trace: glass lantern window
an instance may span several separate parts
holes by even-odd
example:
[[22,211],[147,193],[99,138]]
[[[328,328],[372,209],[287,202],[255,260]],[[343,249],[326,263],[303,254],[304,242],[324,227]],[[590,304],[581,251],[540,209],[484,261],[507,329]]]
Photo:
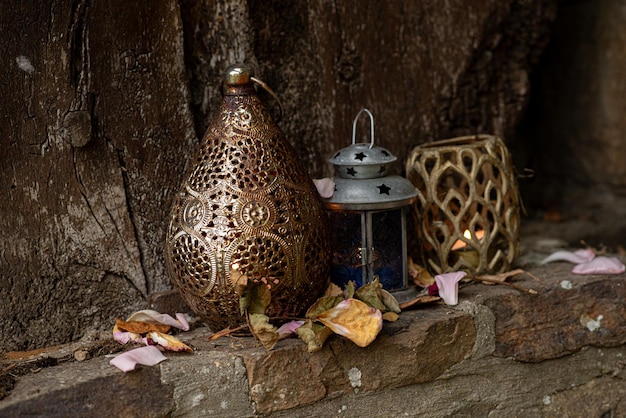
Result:
[[373,281],[376,276],[386,290],[403,289],[406,285],[406,267],[404,263],[406,248],[406,239],[403,233],[405,229],[405,208],[379,211],[345,212],[330,212],[331,224],[334,228],[333,255],[331,270],[331,279],[334,283],[343,288],[349,281],[354,281],[358,287]]

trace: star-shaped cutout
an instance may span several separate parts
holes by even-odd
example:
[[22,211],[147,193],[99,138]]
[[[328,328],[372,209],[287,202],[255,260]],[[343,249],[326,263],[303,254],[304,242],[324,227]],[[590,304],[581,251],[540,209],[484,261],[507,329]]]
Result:
[[385,157],[389,157],[390,155],[390,153],[389,152],[385,150],[381,150],[381,152]]
[[362,161],[368,156],[362,152],[360,152],[355,154],[355,159]]
[[380,192],[379,194],[384,194],[389,195],[389,191],[392,189],[383,183],[382,185],[376,187],[379,188]]
[[355,176],[357,174],[356,170],[352,167],[348,167],[350,168],[347,168],[346,172],[348,175]]

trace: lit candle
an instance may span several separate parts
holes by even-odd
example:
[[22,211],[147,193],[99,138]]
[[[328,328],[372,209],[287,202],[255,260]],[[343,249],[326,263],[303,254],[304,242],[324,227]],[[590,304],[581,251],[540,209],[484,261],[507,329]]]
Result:
[[[465,248],[467,245],[463,240],[459,239],[454,243],[452,247],[452,251],[457,250]],[[485,231],[483,230],[477,230],[475,233],[476,239],[480,240],[484,237]],[[470,231],[469,230],[465,230],[463,235],[466,239],[471,240],[472,240],[472,235]]]

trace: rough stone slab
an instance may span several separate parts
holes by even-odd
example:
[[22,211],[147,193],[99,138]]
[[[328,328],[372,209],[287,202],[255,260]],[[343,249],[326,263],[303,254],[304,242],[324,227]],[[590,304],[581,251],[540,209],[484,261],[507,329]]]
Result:
[[331,394],[335,395],[364,391],[375,391],[391,387],[399,387],[432,380],[469,355],[475,344],[476,333],[472,317],[465,313],[441,307],[431,307],[425,310],[404,312],[396,322],[386,324],[378,338],[368,347],[360,348],[348,340],[337,336],[332,337],[320,352],[312,354],[308,353],[304,344],[298,340],[292,340],[278,346],[271,352],[265,353],[258,351],[242,353],[248,372],[251,399],[255,403],[257,411],[263,413],[291,408],[320,400]]
[[[541,286],[537,295],[518,292],[510,292],[505,295],[491,296],[484,301],[485,305],[492,310],[496,320],[495,328],[496,344],[494,355],[514,358],[522,361],[537,362],[562,356],[578,351],[585,346],[618,346],[626,342],[626,275],[604,276],[580,276],[569,273],[573,265],[566,263],[558,274],[554,274],[554,268],[540,267],[532,269],[533,274],[543,280]],[[526,280],[526,285],[531,286],[534,282]],[[560,284],[564,281],[568,283],[564,287]]]
[[[297,408],[271,414],[271,418],[346,417],[423,417],[427,418],[454,417],[482,417],[499,418],[522,417],[526,418],[563,416],[576,417],[600,417],[602,412],[607,410],[598,402],[583,410],[590,413],[559,414],[555,406],[567,403],[568,390],[577,391],[588,396],[615,402],[624,385],[623,380],[612,377],[623,374],[626,347],[604,349],[591,348],[572,355],[539,363],[522,363],[509,358],[485,357],[478,359],[471,358],[452,367],[450,371],[430,382],[372,392],[363,392],[325,400]],[[610,377],[613,386],[607,387],[608,395],[603,395],[604,387],[602,383]],[[614,411],[621,411],[615,403],[610,403]],[[564,413],[574,411],[573,404],[571,409],[563,409]],[[589,383],[598,378],[598,384]]]
[[544,402],[546,406],[544,410],[548,415],[565,417],[568,416],[579,416],[622,417],[626,416],[626,383],[622,378],[606,376],[599,379],[593,380],[581,386],[545,397]]
[[52,417],[109,417],[114,416],[143,417],[147,418],[169,416],[175,408],[173,397],[174,386],[161,384],[159,367],[141,369],[128,373],[124,373],[108,364],[109,358],[99,358],[79,363],[70,363],[45,369],[20,379],[19,383],[9,397],[0,402],[0,416],[7,417],[39,416]]
[[171,417],[183,417],[252,416],[253,412],[248,395],[248,384],[245,367],[241,358],[233,354],[219,351],[199,351],[190,355],[168,355],[169,360],[161,363],[160,367],[162,384],[173,388],[173,398],[176,407]]

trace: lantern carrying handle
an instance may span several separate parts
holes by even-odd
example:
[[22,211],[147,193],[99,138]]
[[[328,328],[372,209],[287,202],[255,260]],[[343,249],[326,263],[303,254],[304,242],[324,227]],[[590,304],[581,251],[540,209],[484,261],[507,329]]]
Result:
[[363,112],[367,113],[369,115],[370,121],[371,140],[369,148],[371,150],[374,145],[374,118],[372,114],[367,108],[362,108],[357,114],[353,122],[352,137],[352,144],[355,144],[356,138],[356,125],[358,120],[360,116]]
[[251,75],[250,80],[256,83],[257,84],[265,90],[275,99],[278,104],[279,110],[279,114],[276,120],[277,124],[281,119],[282,121],[283,111],[283,107],[281,102],[278,97],[273,91],[266,83],[259,79]]

